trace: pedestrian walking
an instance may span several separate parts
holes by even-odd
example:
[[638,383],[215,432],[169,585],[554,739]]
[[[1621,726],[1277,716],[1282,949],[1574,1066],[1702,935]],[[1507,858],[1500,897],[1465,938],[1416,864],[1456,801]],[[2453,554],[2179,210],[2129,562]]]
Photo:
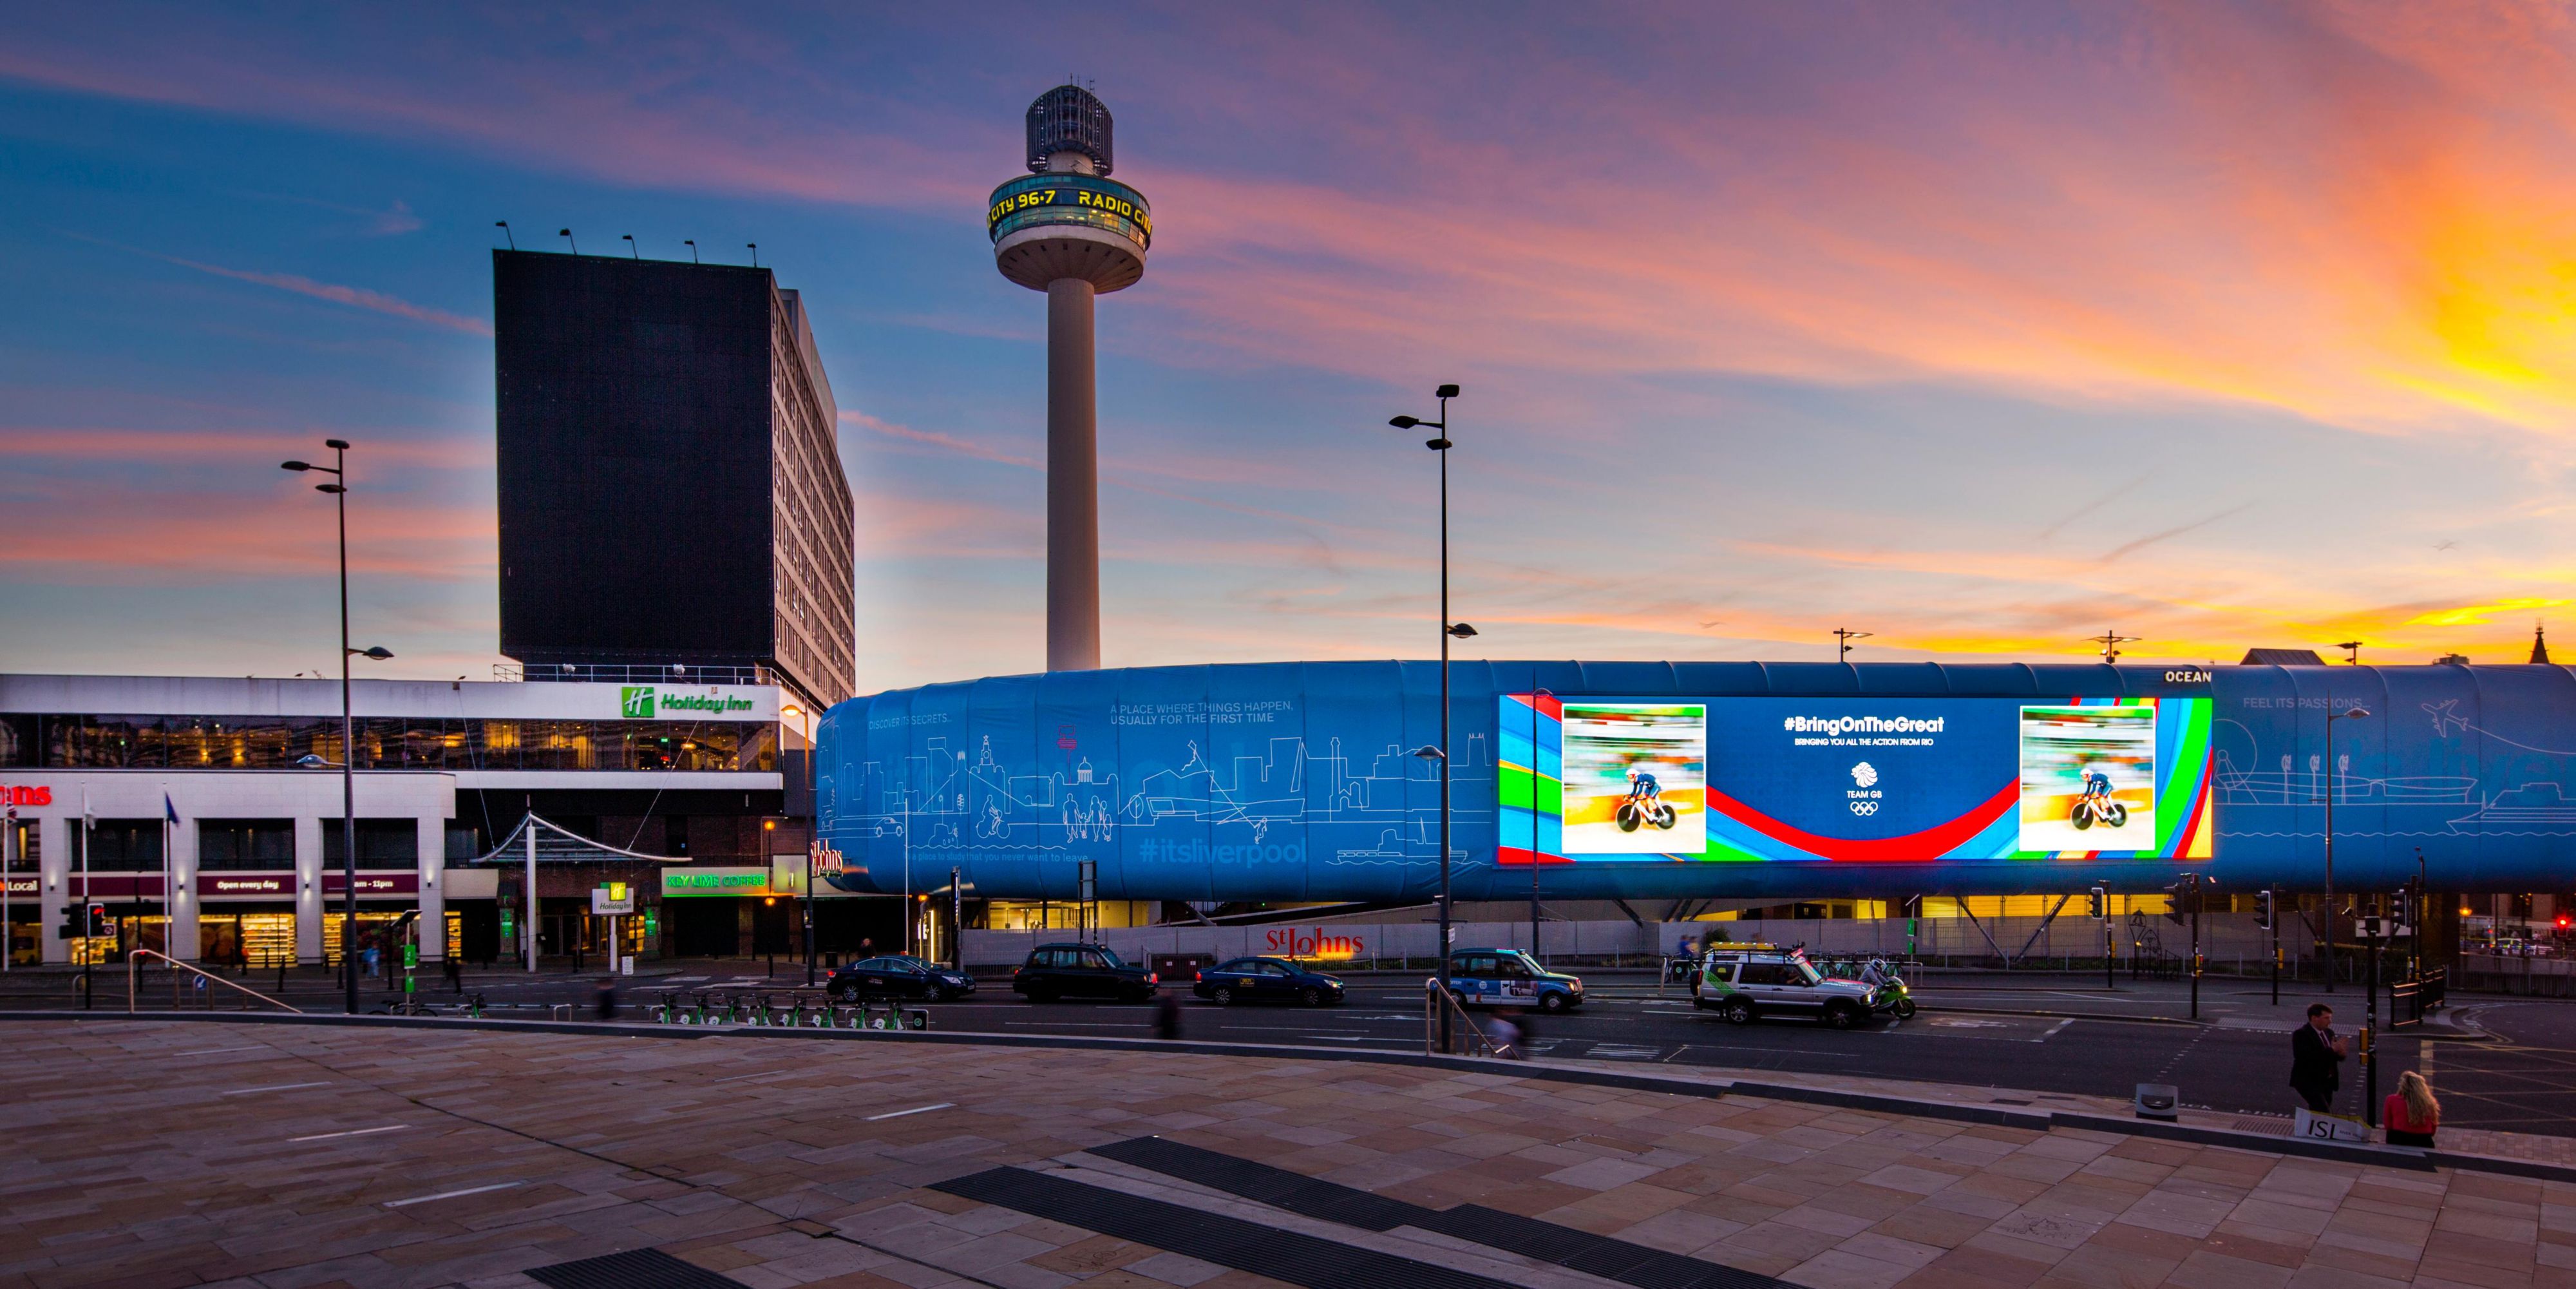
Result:
[[2308,1008],[2307,1021],[2291,1035],[2293,1062],[2289,1083],[2314,1113],[2330,1113],[2334,1096],[2339,1087],[2339,1065],[2350,1053],[2350,1039],[2336,1035],[2332,1027],[2333,1010],[2321,1002]]
[[374,979],[380,974],[380,951],[376,945],[368,944],[363,951],[363,958],[367,978]]
[[1486,1028],[1486,1035],[1495,1056],[1505,1059],[1522,1059],[1520,1048],[1520,1029],[1508,1015],[1498,1012],[1489,1019]]
[[461,964],[457,955],[449,954],[442,957],[443,974],[451,992],[459,996],[463,993],[461,985]]
[[598,1020],[610,1021],[615,1019],[618,1007],[615,983],[612,977],[598,977],[595,988],[595,998]]
[[2388,1144],[2432,1148],[2440,1116],[2440,1107],[2424,1077],[2419,1072],[2408,1070],[2400,1076],[2397,1090],[2385,1099],[2382,1118]]
[[1168,990],[1160,990],[1157,994],[1156,1034],[1159,1040],[1175,1041],[1181,1038],[1181,1008],[1176,994]]

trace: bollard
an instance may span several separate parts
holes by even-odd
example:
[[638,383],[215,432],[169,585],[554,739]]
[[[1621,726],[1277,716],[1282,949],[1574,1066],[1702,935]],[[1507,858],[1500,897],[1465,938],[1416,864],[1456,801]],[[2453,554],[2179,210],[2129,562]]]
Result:
[[2175,1085],[2147,1083],[2136,1084],[2134,1111],[2138,1118],[2170,1122],[2178,1121],[2178,1090]]

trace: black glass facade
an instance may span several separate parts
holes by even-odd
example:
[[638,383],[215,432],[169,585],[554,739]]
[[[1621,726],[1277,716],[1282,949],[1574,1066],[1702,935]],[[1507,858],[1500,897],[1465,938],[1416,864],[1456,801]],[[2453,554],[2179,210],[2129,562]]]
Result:
[[[364,717],[354,722],[358,768],[376,770],[653,770],[777,772],[776,726],[749,722],[527,720]],[[171,717],[124,715],[0,714],[0,726],[23,734],[0,745],[0,768],[95,769],[287,769],[309,754],[335,766],[342,761],[342,723],[334,717]]]
[[826,705],[854,693],[852,502],[836,450],[835,412],[796,302],[764,269],[496,250],[494,264],[501,652],[525,663],[534,678],[559,665],[766,665]]
[[163,861],[163,819],[111,819],[101,818],[85,829],[76,823],[70,830],[73,842],[72,869],[97,873],[160,872]]
[[[358,851],[358,866],[363,869],[412,868],[419,859],[417,823],[410,819],[383,819],[361,818],[354,821]],[[325,820],[322,827],[323,861],[326,868],[339,866],[345,862],[344,827],[342,820]]]
[[205,871],[230,872],[291,871],[295,866],[293,821],[288,819],[205,818],[198,821],[198,867]]

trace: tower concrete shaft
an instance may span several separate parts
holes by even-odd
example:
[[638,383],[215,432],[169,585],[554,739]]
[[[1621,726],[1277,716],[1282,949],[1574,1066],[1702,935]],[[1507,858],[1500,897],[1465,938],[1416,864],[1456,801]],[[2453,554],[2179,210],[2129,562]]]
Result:
[[1099,558],[1094,341],[1095,287],[1087,279],[1067,277],[1048,282],[1047,669],[1053,671],[1098,669],[1100,665]]
[[1153,233],[1150,206],[1135,188],[1112,179],[1111,119],[1105,106],[1085,88],[1065,84],[1041,96],[1028,110],[1028,173],[995,188],[986,215],[998,269],[1010,282],[1048,294],[1048,441],[1047,666],[1050,671],[1096,669],[1101,666],[1094,320],[1095,297],[1134,285],[1142,276]]

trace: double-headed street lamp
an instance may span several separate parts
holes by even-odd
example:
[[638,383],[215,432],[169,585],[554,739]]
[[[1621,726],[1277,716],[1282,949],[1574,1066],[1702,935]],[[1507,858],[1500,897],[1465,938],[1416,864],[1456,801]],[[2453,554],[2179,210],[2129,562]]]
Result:
[[346,984],[346,1010],[352,1015],[360,1011],[359,986],[356,964],[357,860],[354,821],[354,771],[355,751],[351,697],[350,657],[363,656],[379,661],[391,659],[395,655],[380,646],[359,650],[349,646],[348,570],[346,532],[346,494],[345,454],[350,445],[344,440],[328,439],[324,444],[335,451],[335,464],[328,468],[298,460],[281,463],[283,469],[295,472],[321,472],[333,476],[333,482],[315,485],[317,490],[334,496],[338,514],[338,547],[343,714],[342,768],[344,781],[343,857],[344,863],[344,920],[342,942],[342,966]]
[[[1452,640],[1473,637],[1478,633],[1468,624],[1449,620],[1449,547],[1446,455],[1452,444],[1448,436],[1446,403],[1461,393],[1458,385],[1442,384],[1434,392],[1441,405],[1438,420],[1426,420],[1407,415],[1394,416],[1389,423],[1400,430],[1427,426],[1438,433],[1424,444],[1439,456],[1440,590],[1439,598],[1440,648],[1440,742],[1415,750],[1415,756],[1439,764],[1439,816],[1438,977],[1444,996],[1450,989],[1452,807],[1451,803],[1450,658]],[[1440,1009],[1440,1044],[1445,1053],[1452,1043],[1450,1009],[1445,997]]]
[[2325,809],[2324,868],[2326,947],[2325,992],[2334,993],[2335,973],[2338,965],[2335,940],[2337,915],[2334,904],[2334,871],[2333,866],[2334,822],[2333,810],[2335,801],[2337,769],[2333,752],[2333,738],[2336,720],[2367,718],[2370,714],[2366,709],[2356,706],[2340,712],[2329,711],[2325,724]]

